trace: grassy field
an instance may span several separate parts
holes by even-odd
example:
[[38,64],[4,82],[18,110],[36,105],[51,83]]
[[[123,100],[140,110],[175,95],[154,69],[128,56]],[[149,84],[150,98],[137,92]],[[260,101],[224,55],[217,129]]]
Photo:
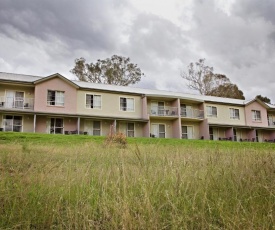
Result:
[[100,137],[69,135],[44,135],[0,132],[0,229],[275,229],[275,144],[267,143],[240,143],[217,141],[200,141],[165,139],[129,138],[127,148],[121,148],[104,144],[104,138]]

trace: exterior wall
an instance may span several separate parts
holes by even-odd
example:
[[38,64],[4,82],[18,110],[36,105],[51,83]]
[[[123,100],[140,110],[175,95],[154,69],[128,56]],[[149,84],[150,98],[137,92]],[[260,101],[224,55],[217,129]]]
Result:
[[173,138],[172,123],[174,121],[169,120],[157,119],[151,119],[150,124],[150,134],[151,132],[151,125],[154,124],[164,124],[165,126],[165,138]]
[[[205,103],[204,109],[205,113],[205,117],[207,117],[209,124],[218,124],[237,125],[245,125],[245,112],[244,107],[239,106],[223,105],[211,103]],[[217,107],[217,117],[213,117],[207,116],[207,106],[212,106]],[[239,118],[241,119],[230,119],[230,108],[239,109]]]
[[200,132],[200,138],[202,138],[208,140],[210,139],[209,128],[208,121],[209,120],[205,119],[201,122],[200,122],[199,126]]
[[233,128],[229,127],[231,128],[227,128],[225,132],[225,137],[228,138],[232,138],[233,141],[234,132],[233,134]]
[[76,131],[78,127],[77,126],[77,118],[73,118],[68,117],[64,118],[63,122],[64,126],[64,131]]
[[143,127],[142,134],[143,132],[143,137],[150,137],[150,122],[149,121],[147,122],[144,124],[143,123]]
[[[37,111],[60,113],[75,114],[76,112],[76,105],[78,101],[76,100],[77,96],[77,89],[63,80],[57,77],[56,77],[40,83],[38,83],[35,87],[35,101],[34,110]],[[50,90],[64,91],[64,106],[55,106],[47,105],[47,91]]]
[[33,132],[34,130],[34,116],[32,115],[23,115],[23,130],[21,131],[26,132]]
[[[128,95],[109,93],[104,92],[90,91],[78,90],[77,95],[77,113],[83,115],[110,117],[133,118],[138,119],[142,119],[144,115],[142,110],[143,106],[143,99],[139,96]],[[98,109],[86,108],[86,94],[92,94],[101,95],[101,109]],[[120,111],[120,97],[125,97],[134,98],[134,111]]]
[[[268,127],[267,114],[267,110],[260,104],[256,101],[255,101],[245,106],[246,121],[246,125],[248,126],[261,127]],[[252,110],[257,110],[261,111],[261,121],[253,121],[252,118]]]
[[36,120],[36,132],[39,133],[47,133],[47,117],[45,116],[41,116],[37,115]]

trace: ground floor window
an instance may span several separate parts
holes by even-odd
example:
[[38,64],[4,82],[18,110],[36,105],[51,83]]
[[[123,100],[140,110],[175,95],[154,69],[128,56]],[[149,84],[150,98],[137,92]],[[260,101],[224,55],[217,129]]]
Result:
[[182,139],[193,139],[193,127],[191,126],[182,126]]
[[166,135],[165,126],[164,124],[152,124],[151,127],[151,136],[154,137],[165,138]]
[[63,134],[64,129],[63,120],[62,118],[51,118],[50,121],[50,133],[53,134]]
[[134,123],[127,123],[127,136],[130,137],[134,137],[135,135],[135,127]]
[[22,116],[5,115],[4,114],[3,125],[4,131],[11,131],[18,132],[22,132],[23,123],[22,122]]
[[93,135],[96,136],[100,136],[101,134],[101,122],[99,121],[93,121]]

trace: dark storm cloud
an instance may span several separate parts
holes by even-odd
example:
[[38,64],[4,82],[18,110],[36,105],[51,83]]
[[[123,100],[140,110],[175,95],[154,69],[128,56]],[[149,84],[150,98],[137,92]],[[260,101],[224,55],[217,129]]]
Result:
[[53,36],[67,43],[72,48],[80,48],[84,49],[88,47],[95,49],[110,49],[116,45],[113,38],[117,37],[115,28],[117,27],[115,18],[113,12],[118,12],[120,9],[120,5],[115,4],[111,4],[106,1],[92,1],[56,0],[39,1],[35,0],[12,0],[2,0],[0,4],[0,32],[10,36],[15,35],[11,32],[15,29],[24,34],[38,38],[42,40],[50,40]]

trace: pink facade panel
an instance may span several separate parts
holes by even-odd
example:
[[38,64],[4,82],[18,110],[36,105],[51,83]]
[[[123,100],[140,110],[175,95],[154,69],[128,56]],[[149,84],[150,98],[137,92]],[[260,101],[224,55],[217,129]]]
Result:
[[[256,101],[253,102],[245,106],[246,126],[262,127],[268,127],[267,112],[266,108],[261,105],[261,104]],[[253,119],[253,111],[260,111],[260,119],[257,120]]]
[[[35,102],[34,109],[35,111],[48,112],[59,113],[74,114],[76,113],[77,103],[77,89],[62,79],[58,77],[55,77],[37,84],[35,87]],[[64,92],[64,106],[51,105],[47,102],[48,96],[48,90],[53,91],[60,92]]]

